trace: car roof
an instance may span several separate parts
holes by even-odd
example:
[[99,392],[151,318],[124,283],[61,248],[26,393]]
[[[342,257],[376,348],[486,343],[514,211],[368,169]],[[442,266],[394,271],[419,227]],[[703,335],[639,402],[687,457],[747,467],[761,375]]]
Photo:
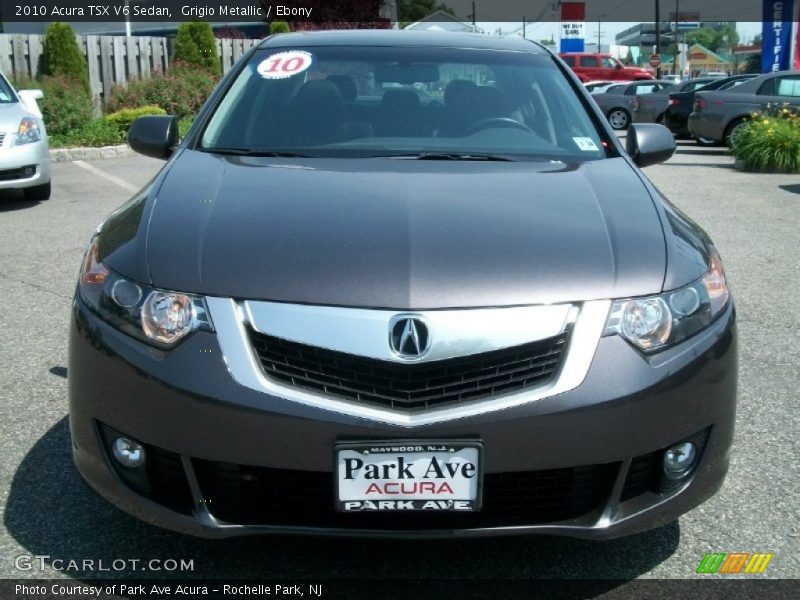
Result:
[[725,90],[721,93],[735,93],[740,94],[755,93],[766,80],[784,76],[800,76],[800,71],[794,70],[788,70],[786,71],[780,71],[763,74],[747,81],[737,86],[731,90]]
[[302,47],[325,46],[348,46],[357,45],[394,47],[398,46],[456,48],[520,51],[538,54],[549,54],[549,51],[538,43],[513,37],[502,37],[472,33],[389,30],[330,30],[286,33],[268,37],[259,44],[259,48],[295,46]]

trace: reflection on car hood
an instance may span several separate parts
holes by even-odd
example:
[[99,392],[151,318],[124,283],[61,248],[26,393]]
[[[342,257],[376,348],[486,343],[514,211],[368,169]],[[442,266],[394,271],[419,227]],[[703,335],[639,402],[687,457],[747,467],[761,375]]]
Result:
[[152,284],[164,288],[230,297],[318,304],[406,309],[532,304],[639,295],[661,291],[665,269],[665,243],[658,215],[643,182],[622,158],[569,165],[548,162],[482,163],[453,161],[439,162],[386,159],[301,159],[225,157],[185,149],[167,172],[151,214],[147,234],[147,260]]
[[17,133],[21,119],[31,114],[20,102],[4,103],[0,102],[0,132],[5,133]]

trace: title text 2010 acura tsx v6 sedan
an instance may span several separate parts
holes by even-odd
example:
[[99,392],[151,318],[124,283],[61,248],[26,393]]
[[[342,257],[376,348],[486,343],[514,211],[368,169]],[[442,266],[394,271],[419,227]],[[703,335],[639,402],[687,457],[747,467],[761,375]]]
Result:
[[153,524],[201,536],[218,537],[274,531],[360,535],[444,536],[528,532],[610,539],[672,521],[719,490],[728,466],[734,424],[737,366],[734,308],[718,253],[705,233],[664,198],[637,168],[667,159],[676,149],[671,134],[658,124],[633,125],[623,148],[580,83],[559,58],[534,43],[471,35],[372,31],[280,35],[264,40],[225,77],[181,143],[172,117],[143,117],[128,132],[134,150],[169,160],[155,179],[99,226],[83,261],[72,313],[69,372],[71,430],[76,467],[92,487],[115,505]]

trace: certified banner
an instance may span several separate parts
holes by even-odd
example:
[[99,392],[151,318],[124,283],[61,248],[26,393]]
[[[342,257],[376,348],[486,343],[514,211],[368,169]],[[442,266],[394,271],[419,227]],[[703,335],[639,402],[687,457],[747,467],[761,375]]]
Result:
[[764,0],[763,7],[762,54],[762,73],[766,73],[789,69],[791,62],[791,40],[794,10],[794,0]]

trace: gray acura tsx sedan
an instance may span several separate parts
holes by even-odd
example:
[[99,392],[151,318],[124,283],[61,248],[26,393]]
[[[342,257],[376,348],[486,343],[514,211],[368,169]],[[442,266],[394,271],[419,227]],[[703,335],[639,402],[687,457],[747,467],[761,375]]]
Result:
[[608,539],[668,523],[717,492],[726,474],[734,427],[737,372],[735,310],[719,255],[705,232],[665,199],[638,168],[668,159],[676,148],[671,134],[659,124],[633,124],[624,148],[578,80],[558,57],[535,43],[476,35],[373,30],[274,35],[260,43],[221,81],[182,142],[173,117],[144,117],[132,124],[128,141],[136,151],[168,161],[153,181],[99,225],[84,258],[72,310],[69,374],[71,431],[75,464],[86,481],[112,504],[152,524],[200,536],[217,537],[274,532],[422,537],[532,532]]

